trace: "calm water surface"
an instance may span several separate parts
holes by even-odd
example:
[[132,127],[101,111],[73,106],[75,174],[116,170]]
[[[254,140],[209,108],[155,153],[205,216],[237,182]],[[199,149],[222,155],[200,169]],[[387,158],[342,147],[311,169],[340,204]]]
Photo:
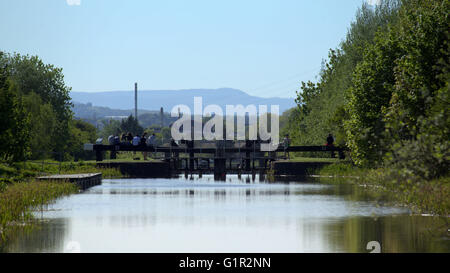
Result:
[[27,231],[16,231],[2,251],[11,252],[68,252],[72,251],[91,252],[370,252],[366,248],[369,241],[379,241],[382,252],[450,252],[450,242],[447,234],[438,231],[445,220],[434,217],[411,215],[408,209],[390,206],[368,199],[358,187],[344,183],[332,184],[316,181],[267,183],[257,178],[254,182],[244,175],[242,180],[230,175],[225,182],[215,182],[212,176],[189,179],[129,179],[103,180],[102,185],[94,187],[85,192],[60,199],[42,212],[37,212],[38,223],[35,228]]

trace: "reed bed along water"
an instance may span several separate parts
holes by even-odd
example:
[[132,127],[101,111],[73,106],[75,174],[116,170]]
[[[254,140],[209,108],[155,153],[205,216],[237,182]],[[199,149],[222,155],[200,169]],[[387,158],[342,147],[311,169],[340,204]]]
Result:
[[30,161],[26,162],[18,162],[14,163],[0,162],[0,248],[2,243],[6,241],[8,230],[28,222],[32,219],[33,211],[51,203],[58,198],[67,195],[78,192],[77,186],[70,183],[58,181],[39,181],[35,178],[41,175],[60,174],[91,173],[102,173],[102,178],[120,178],[124,177],[118,169],[110,168],[98,168],[95,163],[79,162],[68,162],[40,161]]
[[52,181],[33,181],[29,182],[15,183],[7,186],[0,194],[0,232],[2,236],[2,239],[5,239],[5,233],[10,225],[27,222],[26,221],[32,219],[32,211],[49,204],[59,197],[77,192],[78,190],[77,186],[71,183]]

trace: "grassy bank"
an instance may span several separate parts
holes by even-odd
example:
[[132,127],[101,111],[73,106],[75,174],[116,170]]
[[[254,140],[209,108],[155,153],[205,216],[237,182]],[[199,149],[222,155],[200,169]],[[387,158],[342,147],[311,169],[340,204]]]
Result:
[[[142,152],[121,151],[116,153],[116,159],[110,159],[110,152],[106,152],[105,151],[103,160],[105,161],[118,162],[135,162],[144,161],[142,162],[156,161],[161,158],[164,157],[164,153],[159,153],[148,152],[147,154],[147,158],[148,159],[144,160],[143,152]],[[87,161],[90,162],[96,162],[93,160],[91,161]]]
[[32,211],[33,211],[52,202],[56,199],[63,196],[78,192],[78,188],[74,184],[62,182],[46,182],[36,180],[36,177],[43,175],[60,174],[89,173],[102,173],[103,178],[119,178],[123,176],[118,169],[96,167],[96,163],[78,162],[60,162],[48,161],[34,161],[10,163],[0,162],[0,244],[7,239],[8,230],[18,227],[32,219]]
[[338,163],[343,161],[337,158],[321,157],[302,157],[296,156],[292,157],[292,155],[290,159],[282,160],[279,161],[299,162],[321,162],[334,163]]
[[[47,160],[45,161],[32,161],[12,163],[0,163],[0,184],[5,183],[8,184],[18,182],[30,181],[37,177],[42,175],[61,174],[90,173],[102,173],[102,178],[121,178],[123,176],[118,169],[110,168],[103,168],[97,167],[95,162],[60,162]],[[0,185],[0,191],[2,186]]]
[[37,209],[49,204],[59,197],[77,192],[78,190],[74,184],[62,182],[53,182],[34,181],[30,182],[16,183],[6,186],[0,194],[0,242],[6,239],[6,235],[9,227],[15,224],[21,224],[32,219],[32,212]]
[[346,181],[365,186],[370,192],[387,194],[396,201],[411,208],[414,212],[445,216],[450,215],[450,177],[442,177],[438,179],[431,180],[427,180],[411,175],[405,175],[393,169],[384,168],[370,169],[359,168],[349,163],[336,163],[323,168],[319,171],[319,175],[332,176],[337,178],[346,177]]

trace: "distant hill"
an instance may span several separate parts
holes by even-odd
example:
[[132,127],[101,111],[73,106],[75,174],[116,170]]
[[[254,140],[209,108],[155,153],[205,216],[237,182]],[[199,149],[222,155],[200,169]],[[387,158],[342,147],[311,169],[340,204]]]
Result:
[[[121,117],[126,117],[130,115],[134,115],[134,109],[123,110],[119,109],[114,109],[107,107],[99,106],[95,106],[91,103],[84,103],[74,102],[73,110],[75,118],[81,119],[91,123],[95,125],[99,124],[101,120],[118,119]],[[160,111],[138,110],[139,123],[144,127],[148,127],[152,125],[160,125],[161,121]],[[163,121],[165,126],[169,126],[170,123],[174,122],[177,118],[171,118],[169,113],[165,112]]]
[[[199,89],[177,90],[140,90],[138,93],[138,109],[159,111],[160,107],[163,107],[165,112],[170,112],[173,106],[180,104],[184,104],[188,106],[193,110],[193,101],[195,96],[201,96],[203,99],[203,105],[216,104],[222,107],[225,112],[225,105],[234,105],[241,104],[245,106],[250,104],[259,105],[279,105],[280,109],[280,114],[285,111],[295,106],[294,99],[286,98],[263,98],[249,95],[241,90],[226,88],[218,89]],[[130,110],[134,108],[134,91],[110,91],[108,92],[71,92],[72,101],[85,104],[90,103],[96,106],[106,107],[115,109],[126,110],[128,114]]]
[[[115,116],[125,116],[134,115],[134,109],[129,109],[125,110],[119,109],[114,109],[107,107],[101,106],[97,106],[92,103],[84,103],[74,102],[74,106],[72,109],[76,117],[86,119],[102,119],[106,117]],[[139,110],[138,116],[145,113],[160,113],[158,111]]]

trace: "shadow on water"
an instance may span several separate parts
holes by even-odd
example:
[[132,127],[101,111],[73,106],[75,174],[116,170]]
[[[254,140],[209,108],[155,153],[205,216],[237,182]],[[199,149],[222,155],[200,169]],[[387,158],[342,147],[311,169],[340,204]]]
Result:
[[392,206],[385,197],[374,200],[363,188],[347,183],[336,183],[317,178],[295,179],[273,182],[245,175],[238,179],[237,175],[220,182],[214,181],[212,176],[205,175],[201,178],[195,175],[187,179],[128,179],[104,180],[102,184],[83,193],[60,199],[42,214],[42,219],[30,230],[18,229],[11,234],[9,242],[0,251],[7,252],[66,252],[68,244],[73,241],[80,244],[82,252],[367,252],[367,242],[376,241],[380,243],[382,252],[450,252],[446,218],[412,215],[408,209]]

